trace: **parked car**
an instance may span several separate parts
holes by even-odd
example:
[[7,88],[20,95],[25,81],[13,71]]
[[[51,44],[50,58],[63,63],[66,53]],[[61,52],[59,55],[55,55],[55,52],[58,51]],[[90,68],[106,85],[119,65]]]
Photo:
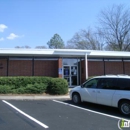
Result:
[[104,76],[98,76],[88,80],[89,81],[84,82],[81,86],[78,86],[74,88],[70,91],[70,97],[75,104],[77,104],[84,101],[93,103],[100,104],[108,106],[116,107],[119,108],[120,112],[124,114],[125,115],[130,115],[130,76],[124,75],[108,75]]

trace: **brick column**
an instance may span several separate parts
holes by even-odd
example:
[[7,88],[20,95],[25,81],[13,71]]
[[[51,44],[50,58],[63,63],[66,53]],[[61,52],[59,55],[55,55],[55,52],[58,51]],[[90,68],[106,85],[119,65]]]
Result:
[[59,58],[58,61],[58,77],[61,78],[62,78],[62,72],[63,74],[62,65],[62,58]]

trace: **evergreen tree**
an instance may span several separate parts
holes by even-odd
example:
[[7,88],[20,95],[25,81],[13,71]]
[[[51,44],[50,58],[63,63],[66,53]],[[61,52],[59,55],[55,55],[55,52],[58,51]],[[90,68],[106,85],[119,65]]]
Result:
[[47,44],[49,48],[54,49],[63,49],[64,47],[64,42],[58,34],[54,34],[54,35]]

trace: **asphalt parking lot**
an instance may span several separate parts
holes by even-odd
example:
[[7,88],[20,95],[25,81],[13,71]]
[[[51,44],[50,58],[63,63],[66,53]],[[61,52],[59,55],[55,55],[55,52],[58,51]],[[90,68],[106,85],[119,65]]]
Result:
[[94,104],[86,103],[82,103],[81,105],[77,106],[73,104],[70,100],[19,100],[0,100],[0,130],[46,130],[44,129],[53,130],[119,130],[118,125],[118,120],[122,118],[129,119],[129,117],[123,117],[119,112],[117,109],[109,107]]

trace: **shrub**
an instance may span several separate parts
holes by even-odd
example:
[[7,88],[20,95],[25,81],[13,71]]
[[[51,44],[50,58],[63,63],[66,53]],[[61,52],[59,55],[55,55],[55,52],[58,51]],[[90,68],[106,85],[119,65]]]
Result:
[[68,84],[66,80],[65,79],[57,78],[52,78],[50,81],[49,85],[47,89],[47,93],[52,94],[58,94],[56,95],[67,94],[68,92]]
[[33,94],[44,93],[45,92],[47,87],[46,84],[40,83],[41,84],[35,83],[37,84],[28,84],[26,88],[25,89],[25,93],[30,93],[28,94],[33,93]]
[[37,76],[31,77],[26,77],[20,76],[22,77],[0,77],[0,93],[4,93],[4,94],[8,93],[19,94],[23,94],[25,93],[32,94],[30,93],[37,94],[46,92],[50,94],[66,94],[68,91],[68,84],[66,80],[59,78],[43,77],[35,77]]
[[11,92],[14,94],[25,94],[25,88],[23,87],[19,87],[21,88],[14,89],[13,88]]
[[0,93],[2,94],[6,94],[11,93],[11,87],[7,85],[0,85]]

